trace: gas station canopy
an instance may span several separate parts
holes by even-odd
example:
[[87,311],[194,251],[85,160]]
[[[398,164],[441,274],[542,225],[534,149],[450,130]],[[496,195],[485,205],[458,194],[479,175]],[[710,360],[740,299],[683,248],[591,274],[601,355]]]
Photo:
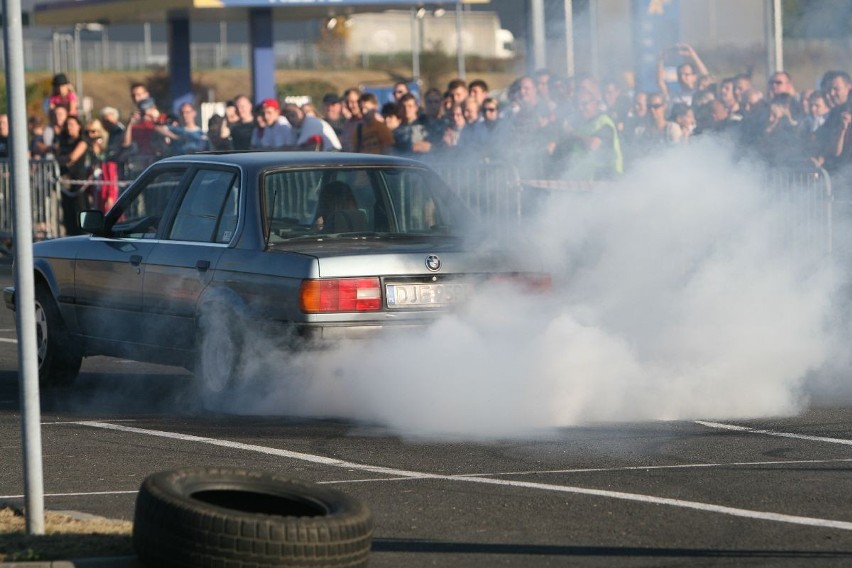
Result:
[[62,0],[55,2],[43,2],[34,6],[33,17],[35,26],[74,27],[90,23],[102,24],[166,23],[168,31],[168,70],[173,109],[185,102],[192,102],[190,51],[190,21],[248,21],[251,56],[252,93],[255,101],[276,96],[273,23],[275,19],[284,20],[319,18],[343,16],[357,12],[378,12],[394,9],[408,9],[423,7],[458,7],[463,4],[483,4],[490,0],[223,0]]

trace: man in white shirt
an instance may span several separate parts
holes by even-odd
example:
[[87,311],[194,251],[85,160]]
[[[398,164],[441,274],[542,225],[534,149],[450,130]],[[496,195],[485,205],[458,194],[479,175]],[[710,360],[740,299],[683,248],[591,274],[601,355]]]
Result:
[[263,128],[257,127],[252,135],[251,147],[256,149],[271,150],[278,150],[283,149],[289,144],[292,134],[292,127],[286,118],[281,115],[280,106],[277,100],[270,98],[262,101],[261,106],[261,112],[263,116],[264,124]]
[[285,104],[283,111],[284,115],[292,127],[289,146],[299,149],[330,151],[342,149],[341,143],[330,124],[318,117],[306,115],[298,105],[292,104]]

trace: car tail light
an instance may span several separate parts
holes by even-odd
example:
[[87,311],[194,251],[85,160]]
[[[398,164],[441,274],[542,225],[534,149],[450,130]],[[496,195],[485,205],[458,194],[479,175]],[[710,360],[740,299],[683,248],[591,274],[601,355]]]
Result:
[[534,273],[517,273],[513,274],[496,274],[489,277],[489,282],[506,282],[520,287],[527,291],[534,292],[546,292],[551,290],[552,286],[552,280],[550,274]]
[[381,310],[381,288],[379,278],[372,278],[313,279],[303,281],[300,290],[300,306],[303,312],[310,313],[352,312],[375,311]]

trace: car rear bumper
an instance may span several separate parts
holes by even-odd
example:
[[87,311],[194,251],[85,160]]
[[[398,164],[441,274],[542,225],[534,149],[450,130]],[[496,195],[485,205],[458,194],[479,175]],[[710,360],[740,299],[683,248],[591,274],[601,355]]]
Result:
[[420,330],[431,322],[428,321],[402,323],[359,325],[331,325],[325,324],[297,325],[297,337],[311,346],[322,346],[331,344],[341,341],[374,339],[406,332]]

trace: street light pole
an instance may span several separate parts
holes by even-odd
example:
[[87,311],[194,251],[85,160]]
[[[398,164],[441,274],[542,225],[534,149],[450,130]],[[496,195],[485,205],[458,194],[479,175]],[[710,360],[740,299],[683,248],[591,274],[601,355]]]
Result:
[[462,5],[462,0],[457,0],[455,9],[456,21],[457,53],[457,69],[459,78],[464,79],[466,74],[465,63],[465,57],[463,41],[463,28]]
[[74,52],[75,85],[78,102],[80,111],[83,109],[83,85],[81,69],[81,55],[80,34],[81,24],[75,24],[73,32]]

